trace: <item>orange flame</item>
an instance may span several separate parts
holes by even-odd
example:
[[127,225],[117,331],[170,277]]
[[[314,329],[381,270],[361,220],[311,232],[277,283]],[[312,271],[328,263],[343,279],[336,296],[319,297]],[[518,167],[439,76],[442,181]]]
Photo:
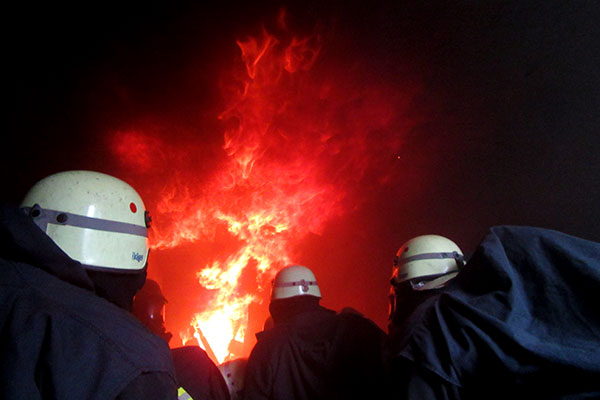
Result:
[[[275,271],[272,266],[289,264],[291,257],[288,253],[291,238],[320,228],[323,222],[339,211],[336,207],[337,197],[331,187],[319,182],[315,172],[303,159],[286,158],[270,162],[271,153],[278,150],[272,136],[287,141],[291,132],[276,129],[275,120],[285,112],[286,103],[269,98],[273,95],[282,96],[280,82],[296,71],[309,68],[320,49],[308,47],[310,39],[294,40],[282,51],[276,38],[263,31],[263,38],[238,42],[247,73],[242,92],[235,93],[228,109],[220,115],[221,119],[234,119],[238,122],[235,127],[226,131],[224,149],[230,158],[225,183],[221,180],[217,186],[240,196],[236,200],[236,208],[221,207],[213,209],[211,217],[225,223],[229,232],[244,243],[239,252],[222,263],[217,261],[203,269],[197,275],[201,285],[208,289],[216,290],[216,296],[204,312],[196,314],[192,323],[195,328],[200,327],[220,363],[234,356],[230,351],[231,340],[244,341],[248,304],[259,299],[256,295],[240,295],[237,291],[240,277],[245,268],[254,263],[256,270],[257,291],[261,292]],[[317,208],[321,209],[319,214],[315,213]]]
[[[400,132],[391,132],[392,127],[398,128],[397,117],[409,103],[384,87],[360,85],[360,73],[347,70],[333,74],[312,73],[319,62],[323,44],[321,36],[279,38],[264,30],[260,37],[237,42],[244,65],[243,73],[233,79],[234,84],[222,90],[228,105],[218,118],[230,128],[225,130],[223,149],[227,158],[209,178],[199,182],[193,174],[179,173],[166,177],[154,210],[157,215],[151,234],[152,248],[166,249],[201,240],[213,241],[217,230],[224,228],[239,246],[234,255],[213,255],[216,259],[197,272],[198,283],[213,295],[202,311],[195,313],[190,324],[201,347],[206,348],[203,337],[219,363],[243,354],[236,353],[235,344],[246,340],[249,304],[263,301],[268,292],[268,285],[278,269],[299,258],[292,250],[308,233],[321,233],[327,221],[348,211],[347,198],[386,148],[398,149],[402,141]],[[185,160],[194,157],[195,148],[191,146],[173,148],[156,138],[145,142],[137,131],[117,133],[116,155],[127,159],[126,142],[136,146],[148,143],[167,155],[165,164],[151,172],[164,175],[166,170],[189,170]],[[250,270],[256,285],[250,289],[241,287],[240,280]],[[385,171],[376,178],[381,183],[390,183],[390,171]],[[138,169],[146,173],[148,160],[144,158],[138,161]],[[353,196],[351,206],[358,206],[358,196]],[[404,121],[400,129],[409,128],[410,124]],[[179,336],[189,337],[184,327]]]

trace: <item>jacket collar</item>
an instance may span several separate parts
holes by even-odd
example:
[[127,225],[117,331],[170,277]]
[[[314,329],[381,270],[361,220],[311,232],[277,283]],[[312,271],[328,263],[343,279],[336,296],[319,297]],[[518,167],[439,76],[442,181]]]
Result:
[[94,291],[94,285],[79,262],[72,259],[57,246],[22,210],[15,206],[0,206],[0,256],[8,260],[30,264],[64,281],[88,290]]

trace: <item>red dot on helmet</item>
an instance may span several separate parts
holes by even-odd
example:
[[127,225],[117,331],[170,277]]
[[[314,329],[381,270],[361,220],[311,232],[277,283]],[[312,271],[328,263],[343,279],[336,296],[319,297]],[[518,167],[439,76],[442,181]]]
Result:
[[130,205],[130,210],[134,213],[138,212],[137,211],[137,208],[134,202],[131,202]]

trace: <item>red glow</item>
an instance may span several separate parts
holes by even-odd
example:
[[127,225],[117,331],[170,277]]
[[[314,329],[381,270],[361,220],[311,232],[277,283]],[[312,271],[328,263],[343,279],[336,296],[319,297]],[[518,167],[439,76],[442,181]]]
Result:
[[[230,78],[222,89],[228,107],[217,117],[228,127],[223,134],[224,161],[212,172],[199,177],[184,159],[193,158],[195,144],[178,145],[155,139],[138,131],[122,132],[115,135],[114,151],[126,166],[161,177],[163,183],[156,192],[151,243],[155,250],[174,248],[190,242],[214,242],[217,230],[225,230],[237,247],[233,252],[211,254],[212,262],[196,266],[198,283],[212,294],[210,301],[194,312],[190,322],[200,345],[209,344],[218,362],[237,356],[248,356],[233,351],[235,343],[247,340],[248,314],[248,305],[268,299],[270,281],[279,268],[303,258],[293,250],[308,233],[319,234],[333,217],[342,216],[360,205],[359,185],[369,170],[380,161],[384,151],[394,154],[401,145],[403,131],[412,124],[399,118],[407,107],[410,95],[401,96],[384,86],[368,81],[359,67],[347,66],[332,71],[318,64],[324,43],[318,34],[286,39],[263,30],[261,36],[237,42],[244,68],[242,73],[230,72]],[[377,174],[380,184],[390,183],[390,170]],[[178,329],[184,343],[191,336],[188,327],[181,325]],[[241,276],[250,271],[254,284],[240,285]],[[135,155],[142,151],[146,156]]]
[[131,131],[124,131],[118,132],[116,136],[117,138],[113,147],[113,151],[120,157],[122,161],[134,168],[144,171],[150,169],[151,165],[150,150],[151,146],[148,142],[147,136],[141,132],[133,130]]

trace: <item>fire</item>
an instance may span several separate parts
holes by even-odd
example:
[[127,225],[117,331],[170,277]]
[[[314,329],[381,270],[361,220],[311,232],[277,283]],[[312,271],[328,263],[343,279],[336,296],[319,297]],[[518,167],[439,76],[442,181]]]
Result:
[[[223,134],[224,159],[207,178],[199,179],[189,172],[189,159],[194,159],[195,145],[177,146],[139,129],[119,132],[115,135],[114,151],[130,168],[164,177],[165,184],[156,191],[161,195],[154,202],[154,220],[151,241],[155,250],[174,248],[188,242],[214,241],[218,230],[223,228],[237,245],[235,253],[212,254],[213,261],[197,269],[197,282],[212,294],[211,300],[193,315],[190,324],[198,343],[219,363],[241,355],[235,345],[247,340],[248,308],[253,302],[262,303],[268,295],[270,282],[278,269],[299,259],[293,248],[310,232],[318,234],[333,217],[340,216],[359,205],[358,185],[383,153],[383,149],[398,149],[402,140],[399,130],[409,128],[410,123],[398,124],[398,116],[407,106],[407,101],[383,86],[367,83],[359,69],[329,72],[319,65],[324,40],[318,33],[302,37],[271,34],[265,28],[260,36],[238,41],[243,68],[234,68],[222,89],[228,105],[218,117],[226,128]],[[131,146],[150,146],[150,153],[160,150],[160,156],[130,161],[127,149]],[[250,273],[255,284],[248,288],[240,284],[243,275]],[[378,184],[391,183],[389,170],[378,175]],[[180,327],[182,337],[189,336],[186,327]],[[154,169],[147,165],[157,159]],[[179,171],[169,175],[166,171]]]
[[[336,196],[331,193],[332,188],[320,183],[304,160],[268,160],[269,151],[277,150],[273,135],[287,141],[291,133],[276,129],[273,121],[285,112],[286,104],[269,98],[281,89],[279,80],[284,79],[283,75],[295,72],[305,61],[305,53],[312,57],[318,54],[318,49],[307,49],[307,40],[294,40],[281,51],[276,38],[263,31],[263,38],[238,42],[247,71],[242,91],[236,94],[229,109],[221,114],[220,119],[235,119],[239,124],[225,133],[224,150],[230,158],[225,185],[222,180],[216,185],[234,198],[235,207],[217,207],[210,213],[211,217],[226,224],[228,231],[244,243],[238,253],[224,262],[217,261],[201,270],[197,275],[200,283],[204,288],[216,290],[216,296],[204,312],[196,314],[192,322],[198,336],[203,334],[219,363],[235,355],[230,352],[230,341],[244,342],[248,304],[260,300],[255,294],[238,294],[238,281],[244,269],[254,262],[256,270],[257,292],[261,292],[274,273],[273,267],[288,264],[292,259],[289,253],[290,240],[319,226],[336,211]],[[312,214],[318,201],[325,205],[325,195],[334,201],[321,214]],[[205,343],[200,339],[200,345],[206,349]]]
[[231,354],[230,344],[234,341],[243,342],[245,335],[245,326],[247,322],[247,306],[257,298],[251,295],[236,296],[238,283],[238,278],[250,259],[248,254],[243,254],[235,260],[227,260],[225,267],[216,262],[210,267],[205,268],[197,274],[200,284],[209,289],[217,289],[217,295],[213,302],[210,311],[196,314],[191,323],[195,331],[194,337],[198,340],[199,345],[209,352],[210,356],[214,357],[215,362],[220,363],[227,359]]
[[229,233],[244,243],[238,253],[224,262],[217,261],[198,272],[197,277],[201,285],[216,292],[211,304],[202,312],[195,315],[192,322],[197,338],[201,335],[200,345],[213,353],[219,363],[234,356],[229,343],[244,341],[248,306],[252,301],[261,301],[257,294],[239,294],[239,281],[244,269],[253,264],[256,270],[256,293],[263,292],[277,268],[291,262],[290,241],[320,227],[332,215],[339,211],[336,193],[315,175],[316,170],[302,158],[281,158],[277,153],[286,151],[286,144],[294,133],[277,126],[276,120],[286,114],[286,108],[295,106],[280,100],[289,99],[294,86],[290,79],[293,72],[308,68],[320,50],[309,46],[310,40],[293,39],[289,45],[283,47],[275,37],[264,31],[261,38],[237,42],[245,64],[247,76],[243,77],[242,90],[233,93],[229,108],[220,115],[221,120],[233,120],[238,123],[225,132],[223,149],[229,157],[228,169],[215,180],[216,191],[228,201],[210,209],[209,218],[225,224]]

